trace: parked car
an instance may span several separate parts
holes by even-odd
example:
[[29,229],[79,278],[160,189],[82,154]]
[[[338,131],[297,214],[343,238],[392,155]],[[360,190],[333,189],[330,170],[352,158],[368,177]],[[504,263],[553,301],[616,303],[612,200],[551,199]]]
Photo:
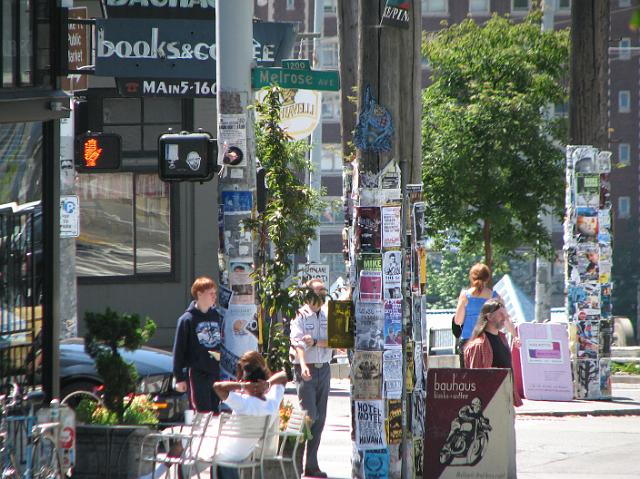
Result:
[[[184,412],[188,407],[188,401],[185,393],[176,392],[173,387],[174,383],[172,374],[173,362],[173,357],[171,353],[159,349],[148,347],[143,347],[132,352],[121,350],[120,353],[125,361],[134,363],[139,376],[138,393],[150,394],[159,411],[160,422],[175,422],[183,420]],[[61,394],[62,398],[76,391],[93,391],[103,383],[96,370],[94,360],[85,351],[83,338],[72,338],[60,341],[60,366]]]

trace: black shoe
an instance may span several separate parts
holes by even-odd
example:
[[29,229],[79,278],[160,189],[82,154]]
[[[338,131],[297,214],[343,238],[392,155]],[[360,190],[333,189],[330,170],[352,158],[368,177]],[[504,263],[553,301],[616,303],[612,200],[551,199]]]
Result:
[[327,474],[319,469],[316,469],[312,470],[305,470],[304,476],[310,477],[321,478],[328,478]]

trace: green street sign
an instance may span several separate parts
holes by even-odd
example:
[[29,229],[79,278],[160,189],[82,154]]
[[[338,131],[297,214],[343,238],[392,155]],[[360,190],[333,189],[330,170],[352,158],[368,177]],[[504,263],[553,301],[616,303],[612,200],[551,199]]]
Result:
[[329,91],[340,91],[340,85],[339,72],[334,70],[311,70],[309,60],[282,60],[283,67],[254,68],[252,71],[252,87],[256,89],[277,84],[283,88],[294,89],[318,90]]

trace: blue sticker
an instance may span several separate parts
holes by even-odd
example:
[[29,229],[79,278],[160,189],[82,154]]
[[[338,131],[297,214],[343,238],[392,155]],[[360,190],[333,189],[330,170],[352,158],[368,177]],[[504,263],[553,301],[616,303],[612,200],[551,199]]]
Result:
[[385,108],[377,103],[371,92],[371,88],[368,84],[365,89],[363,107],[360,113],[354,136],[354,143],[357,148],[364,152],[374,152],[378,153],[391,151],[391,138],[394,132],[391,113]]

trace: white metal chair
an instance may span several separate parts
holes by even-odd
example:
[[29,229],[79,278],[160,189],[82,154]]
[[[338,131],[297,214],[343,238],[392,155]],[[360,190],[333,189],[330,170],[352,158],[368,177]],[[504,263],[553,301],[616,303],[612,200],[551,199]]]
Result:
[[[263,464],[265,453],[263,446],[268,436],[272,420],[272,416],[254,416],[230,414],[222,414],[220,417],[219,428],[214,453],[208,463],[211,469],[213,478],[217,479],[217,466],[238,469],[241,474],[243,470],[251,468],[252,479],[255,477],[255,469],[259,466],[261,479],[264,479],[264,469]],[[253,443],[253,449],[247,458],[238,461],[228,460],[222,455],[220,445],[225,442],[228,446],[229,441]]]
[[[138,477],[142,475],[142,468],[144,463],[151,463],[154,472],[157,464],[162,463],[176,465],[176,469],[182,467],[183,477],[190,477],[193,468],[194,470],[200,461],[199,456],[202,445],[206,437],[207,429],[212,418],[212,413],[196,413],[190,426],[181,426],[179,431],[175,432],[149,433],[143,440],[141,445],[139,466],[138,471]],[[168,456],[170,441],[181,441],[183,447],[179,457]],[[148,451],[151,442],[153,453],[152,455],[144,454],[146,446]],[[160,447],[161,443],[163,445],[162,452]]]
[[[274,460],[279,462],[282,470],[283,478],[287,479],[285,463],[292,463],[296,479],[301,478],[296,461],[296,456],[297,450],[304,436],[303,430],[306,416],[306,411],[298,408],[294,408],[291,413],[286,429],[279,432],[280,442],[276,456],[265,458],[267,460]],[[288,441],[293,441],[293,448],[290,455],[287,454],[286,448]]]

